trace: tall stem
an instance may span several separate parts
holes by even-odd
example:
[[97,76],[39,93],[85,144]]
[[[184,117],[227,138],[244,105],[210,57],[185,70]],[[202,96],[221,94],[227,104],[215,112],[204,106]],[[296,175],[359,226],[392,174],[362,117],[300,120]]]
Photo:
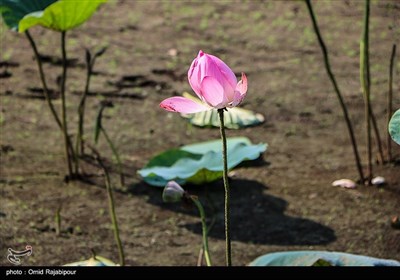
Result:
[[55,120],[60,129],[62,129],[62,124],[58,115],[51,100],[49,92],[46,81],[42,63],[36,44],[28,30],[24,32],[29,41],[32,48],[38,65],[39,73],[43,89],[44,94],[46,101]]
[[[389,124],[391,118],[393,113],[392,98],[393,100],[393,72],[394,60],[396,53],[396,44],[393,44],[391,56],[390,60],[389,73],[389,88],[387,102],[387,124]],[[388,129],[386,129],[387,133],[387,149],[388,161],[390,162],[392,161],[391,144],[392,140]]]
[[370,185],[372,177],[372,156],[371,133],[371,116],[370,93],[370,83],[369,60],[369,4],[370,4],[369,0],[365,0],[364,26],[363,33],[363,37],[360,44],[360,65],[361,63],[360,72],[360,78],[363,89],[364,96],[365,102],[364,102],[366,130],[367,156],[367,177],[366,184]]
[[118,153],[113,143],[103,127],[100,128],[104,135],[106,139],[106,140],[109,145],[111,149],[113,154],[115,157],[117,161],[120,177],[120,182],[121,186],[123,186],[125,185],[124,180],[125,182],[122,168],[122,164]]
[[[61,33],[61,37],[62,59],[62,68],[63,68],[61,84],[61,102],[62,120],[62,124],[63,132],[65,147],[65,152],[67,161],[68,169],[68,174],[71,179],[73,176],[71,157],[71,155],[68,148],[68,141],[69,136],[68,135],[67,118],[66,107],[65,88],[67,73],[67,60],[66,49],[65,38],[66,32],[64,31],[62,32]],[[74,153],[72,153],[73,157]]]
[[197,208],[198,208],[201,220],[202,226],[202,234],[203,244],[204,254],[207,266],[211,266],[211,260],[209,252],[208,243],[208,231],[206,221],[205,212],[203,207],[198,198],[194,196],[190,196],[191,200],[193,201]]
[[385,162],[383,150],[382,143],[377,123],[374,112],[373,111],[371,103],[370,104],[370,109],[369,107],[370,113],[370,120],[372,123],[372,128],[374,132],[377,146],[378,150],[378,157],[379,155],[378,163],[384,164],[383,163]]
[[84,153],[84,126],[85,106],[86,98],[89,91],[90,80],[92,73],[92,61],[89,59],[87,59],[87,72],[85,88],[79,104],[78,111],[78,118],[79,116],[78,125],[78,130],[76,142],[76,147],[75,149],[78,154],[78,150],[81,155]]
[[95,153],[98,161],[100,165],[103,170],[105,177],[105,181],[108,197],[110,213],[111,218],[114,231],[114,237],[117,244],[117,245],[119,256],[120,265],[123,266],[125,265],[125,260],[124,253],[121,240],[120,237],[118,223],[115,210],[115,205],[112,187],[111,182],[108,171],[102,161],[98,152],[92,148],[92,149]]
[[355,159],[356,166],[358,171],[361,182],[364,182],[364,177],[357,145],[352,126],[346,106],[343,98],[339,88],[336,81],[335,77],[331,69],[328,53],[326,46],[320,33],[317,21],[315,15],[313,11],[312,5],[310,0],[305,0],[307,5],[308,10],[313,24],[314,30],[317,36],[319,44],[322,50],[323,54],[325,67],[329,77],[333,86],[341,107],[343,112],[344,117],[348,130],[352,146]]
[[[42,61],[35,42],[28,30],[24,32],[31,46],[35,56],[36,61],[38,66],[40,79],[42,84],[44,96],[50,110],[53,116],[53,117],[61,131],[63,131],[63,128],[62,123],[54,106],[51,100],[49,91],[44,73]],[[72,152],[72,144],[69,138],[68,139],[68,147],[71,154]]]
[[218,109],[218,111],[220,122],[220,131],[222,142],[223,169],[223,180],[225,192],[225,227],[226,249],[226,266],[232,266],[231,255],[231,248],[230,225],[230,190],[228,178],[227,152],[227,144],[225,132],[224,119],[224,109]]

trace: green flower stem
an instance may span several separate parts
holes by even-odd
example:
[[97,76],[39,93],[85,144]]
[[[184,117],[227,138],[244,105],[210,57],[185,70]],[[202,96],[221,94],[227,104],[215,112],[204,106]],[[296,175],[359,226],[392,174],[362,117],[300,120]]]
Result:
[[364,107],[366,122],[366,132],[367,154],[367,173],[366,184],[370,185],[373,174],[372,167],[372,156],[371,133],[371,119],[370,90],[370,84],[369,61],[369,18],[370,4],[369,0],[365,0],[364,25],[363,31],[363,35],[362,39],[360,43],[360,78],[363,89],[364,97]]
[[[61,38],[62,60],[62,68],[63,68],[61,84],[61,103],[62,119],[62,123],[63,133],[65,145],[65,152],[67,161],[69,178],[73,178],[72,163],[71,156],[70,152],[68,148],[68,144],[69,140],[67,123],[66,102],[65,93],[65,88],[67,73],[67,62],[66,47],[65,38],[66,32],[64,31],[62,32],[61,33]],[[72,156],[74,156],[74,153],[72,153]]]
[[[391,59],[390,57],[389,76],[389,88],[387,102],[387,122],[388,126],[393,113],[393,107],[392,103],[393,95],[393,72],[394,60],[396,53],[396,44],[393,44],[392,48]],[[391,162],[392,160],[391,144],[392,140],[389,131],[389,129],[387,129],[387,140],[386,138],[387,144],[387,151],[388,161]]]
[[115,157],[117,161],[120,177],[120,182],[121,186],[125,186],[125,182],[122,168],[122,164],[118,153],[114,145],[105,129],[102,127],[100,127],[101,130],[105,137],[107,142],[109,145],[111,149],[113,154]]
[[[39,71],[39,75],[41,80],[42,85],[45,98],[46,101],[55,121],[62,132],[63,128],[62,123],[54,106],[51,100],[48,87],[47,85],[42,62],[35,42],[28,30],[25,33],[25,34],[33,50],[38,67]],[[73,152],[72,149],[72,145],[70,140],[68,137],[68,148],[71,154]]]
[[119,233],[119,230],[118,223],[115,210],[115,206],[113,194],[109,175],[105,168],[103,167],[106,179],[106,185],[109,201],[109,205],[114,232],[114,236],[117,244],[119,255],[120,263],[121,267],[125,265],[125,261],[123,249]]
[[29,41],[34,53],[38,66],[40,77],[43,88],[44,95],[47,103],[54,118],[56,122],[60,129],[62,129],[62,124],[57,113],[51,100],[49,92],[46,81],[42,63],[36,44],[28,30],[24,32]]
[[103,170],[105,177],[105,181],[108,197],[111,219],[114,231],[114,237],[117,244],[117,245],[119,256],[120,265],[123,266],[125,265],[125,260],[124,253],[121,240],[120,237],[118,223],[116,214],[115,209],[115,205],[112,187],[110,177],[108,172],[102,160],[101,159],[100,155],[96,149],[90,146],[88,147],[93,151],[96,156],[97,160],[99,164]]
[[218,109],[218,111],[220,122],[220,131],[222,142],[223,167],[223,180],[225,192],[225,227],[226,249],[226,266],[232,266],[231,255],[231,249],[230,226],[230,189],[228,179],[227,153],[227,144],[225,132],[224,119],[224,112],[225,108],[221,109]]
[[190,196],[191,200],[193,201],[197,208],[198,208],[201,220],[202,226],[202,227],[203,247],[205,259],[207,266],[211,266],[211,260],[209,252],[208,241],[208,231],[207,227],[205,214],[204,209],[198,198],[195,196]]
[[359,155],[356,141],[354,133],[346,105],[336,81],[336,79],[331,69],[328,53],[326,46],[320,33],[317,21],[313,10],[312,5],[310,0],[305,0],[307,5],[308,10],[313,24],[314,30],[317,36],[318,41],[323,53],[325,67],[329,77],[333,86],[341,107],[343,112],[344,117],[347,127],[353,149],[356,165],[359,175],[361,182],[364,182],[364,176]]

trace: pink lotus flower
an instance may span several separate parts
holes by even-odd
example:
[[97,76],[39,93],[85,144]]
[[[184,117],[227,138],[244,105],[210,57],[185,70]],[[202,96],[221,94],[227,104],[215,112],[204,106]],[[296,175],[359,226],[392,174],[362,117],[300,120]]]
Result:
[[160,107],[168,111],[184,113],[195,113],[212,109],[219,109],[235,107],[241,103],[246,95],[247,89],[247,76],[242,72],[242,79],[238,83],[234,73],[222,60],[212,55],[204,53],[200,50],[198,55],[192,63],[188,72],[188,77],[190,85],[199,98],[201,102],[196,102],[184,97],[177,96],[165,99],[160,103]]

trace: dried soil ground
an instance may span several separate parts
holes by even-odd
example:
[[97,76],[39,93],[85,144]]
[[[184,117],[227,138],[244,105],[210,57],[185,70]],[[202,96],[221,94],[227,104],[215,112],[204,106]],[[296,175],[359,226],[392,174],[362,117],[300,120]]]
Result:
[[[166,149],[200,141],[219,138],[219,130],[190,127],[179,115],[162,111],[157,106],[162,99],[191,90],[186,78],[186,71],[199,49],[220,56],[239,74],[243,70],[249,77],[249,92],[242,107],[265,114],[266,122],[260,126],[236,131],[228,130],[228,136],[248,136],[254,143],[265,142],[270,146],[260,162],[236,169],[232,182],[232,217],[233,261],[234,265],[245,265],[258,256],[269,252],[291,250],[320,250],[339,251],[400,260],[400,232],[390,227],[390,217],[400,214],[400,170],[398,164],[374,165],[374,174],[386,177],[388,184],[381,188],[360,186],[352,191],[330,186],[332,181],[341,178],[358,179],[353,156],[340,108],[324,69],[322,58],[304,3],[283,1],[205,2],[167,1],[120,1],[108,2],[85,24],[67,35],[69,59],[73,59],[68,74],[68,105],[71,134],[76,132],[76,107],[84,85],[84,47],[94,50],[108,44],[108,50],[96,63],[86,117],[88,141],[92,142],[94,119],[101,100],[111,100],[115,106],[105,112],[104,125],[122,155],[128,188],[116,188],[117,212],[127,265],[195,265],[201,244],[201,228],[195,209],[187,210],[179,206],[162,204],[161,190],[144,184],[136,173],[154,155]],[[61,135],[37,89],[41,87],[35,62],[28,42],[22,34],[13,33],[1,25],[1,72],[10,74],[0,79],[1,116],[0,231],[0,265],[8,265],[6,248],[21,249],[28,244],[33,247],[33,255],[22,260],[24,265],[59,265],[88,258],[92,249],[99,255],[119,261],[111,227],[102,174],[96,166],[88,162],[82,165],[92,184],[81,182],[63,183],[65,170]],[[314,1],[316,13],[331,56],[332,65],[350,112],[364,164],[365,156],[363,103],[359,80],[359,40],[362,28],[363,1]],[[371,9],[371,66],[373,105],[383,135],[385,131],[385,101],[387,92],[389,56],[392,44],[399,41],[400,6],[396,1],[373,1]],[[224,264],[223,201],[223,184],[219,181],[207,186],[188,186],[190,191],[198,194],[207,206],[207,213],[211,217],[212,210],[205,197],[206,191],[214,203],[216,223],[210,234],[210,248],[214,264]],[[40,52],[50,58],[45,66],[50,86],[54,91],[54,103],[59,106],[57,81],[61,72],[59,62],[59,34],[35,27],[31,32],[39,45]],[[109,165],[116,167],[105,141],[101,138],[99,148]],[[58,238],[55,233],[54,214],[61,205],[62,233]],[[394,106],[400,108],[399,85],[396,81],[394,89]],[[394,147],[394,155],[399,160],[400,147]],[[399,65],[397,61],[395,78],[398,82]],[[117,173],[113,173],[113,182],[118,183]]]

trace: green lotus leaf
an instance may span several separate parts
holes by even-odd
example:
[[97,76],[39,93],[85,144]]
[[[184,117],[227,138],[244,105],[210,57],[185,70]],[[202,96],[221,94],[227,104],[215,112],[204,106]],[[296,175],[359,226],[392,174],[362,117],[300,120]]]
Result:
[[400,266],[400,262],[394,260],[380,259],[367,256],[350,254],[339,252],[315,251],[288,251],[286,252],[280,252],[270,253],[259,257],[249,264],[249,266],[318,266],[322,265],[327,266],[327,265],[338,266]]
[[52,4],[42,11],[33,12],[25,16],[19,23],[19,32],[23,32],[33,26],[40,25],[44,27],[58,31],[65,31],[70,30],[80,25],[90,18],[97,9],[97,7],[108,0],[84,0],[80,1],[72,0],[60,0]]
[[[224,123],[226,128],[231,129],[238,129],[250,126],[258,125],[264,122],[264,118],[261,114],[248,110],[237,107],[233,107],[224,112]],[[181,114],[182,117],[188,119],[191,124],[201,127],[220,127],[220,122],[218,112],[217,110],[210,110],[192,114]],[[184,91],[183,96],[196,102],[199,102],[199,99],[195,98],[190,94]]]
[[[156,156],[142,169],[138,171],[143,180],[150,185],[164,187],[168,181],[174,180],[181,184],[187,183],[198,184],[208,183],[222,178],[223,173],[222,150],[221,140],[215,140],[183,146],[179,149],[174,149],[168,150]],[[244,161],[257,159],[267,148],[267,144],[252,145],[249,139],[243,137],[227,138],[228,169],[232,169]]]
[[389,132],[392,138],[396,143],[400,145],[400,109],[398,109],[392,116],[388,126]]
[[100,256],[96,256],[87,260],[76,262],[66,264],[63,266],[118,266],[118,264],[116,264],[110,260]]
[[58,0],[0,0],[0,13],[5,23],[11,30],[18,31],[18,25],[20,20],[25,16],[33,12],[41,11]]

